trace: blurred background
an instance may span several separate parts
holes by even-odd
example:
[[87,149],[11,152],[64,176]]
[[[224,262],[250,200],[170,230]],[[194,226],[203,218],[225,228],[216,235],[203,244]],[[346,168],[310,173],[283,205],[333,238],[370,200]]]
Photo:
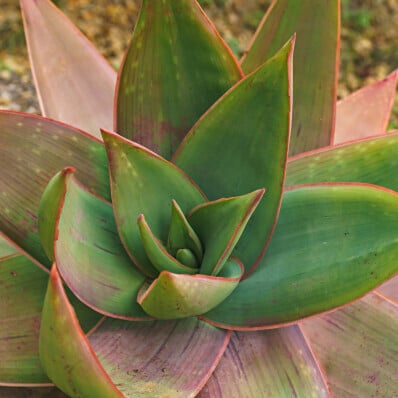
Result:
[[[338,93],[339,99],[362,86],[383,78],[398,67],[398,0],[342,0],[342,23],[341,64]],[[137,16],[141,0],[53,0],[88,37],[114,66],[118,68],[127,45]],[[0,108],[35,113],[39,113],[28,62],[18,0],[0,0]],[[215,23],[218,29],[236,54],[240,55],[246,50],[250,39],[272,0],[198,0]],[[398,129],[398,100],[396,100],[389,129]]]

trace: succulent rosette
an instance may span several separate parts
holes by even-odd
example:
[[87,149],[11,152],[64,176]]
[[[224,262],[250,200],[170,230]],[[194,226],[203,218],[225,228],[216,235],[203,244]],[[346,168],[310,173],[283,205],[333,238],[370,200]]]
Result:
[[21,398],[28,388],[37,387],[36,396],[105,397],[199,397],[382,396],[398,394],[396,349],[398,345],[397,279],[398,227],[397,133],[385,133],[396,85],[397,72],[335,104],[339,45],[339,2],[273,1],[245,56],[239,63],[195,0],[144,0],[131,41],[118,75],[86,39],[48,0],[21,0],[30,57],[43,116],[0,111],[1,225],[0,256],[0,394]]

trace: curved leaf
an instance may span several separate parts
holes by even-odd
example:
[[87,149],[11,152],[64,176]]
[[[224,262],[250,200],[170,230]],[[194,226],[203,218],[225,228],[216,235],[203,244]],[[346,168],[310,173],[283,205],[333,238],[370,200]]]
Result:
[[133,261],[147,275],[155,277],[158,273],[148,259],[141,242],[139,229],[136,220],[140,214],[144,214],[154,234],[162,241],[166,242],[170,223],[171,205],[173,199],[179,203],[183,212],[186,213],[195,206],[204,201],[203,194],[183,172],[171,163],[145,148],[116,134],[103,131],[103,136],[108,156],[111,179],[112,200],[117,224],[121,239]]
[[194,274],[198,272],[197,264],[191,267],[184,264],[179,261],[171,255],[159,240],[155,237],[147,223],[144,216],[140,215],[138,219],[138,224],[140,232],[142,244],[148,257],[150,260],[152,265],[160,272],[165,270],[173,273],[184,274]]
[[386,131],[392,107],[394,102],[395,94],[398,78],[398,70],[397,70],[384,79],[360,89],[345,98],[337,103],[335,132],[332,144],[337,144],[371,136],[384,134]]
[[297,325],[275,330],[247,333],[234,332],[226,351],[215,371],[207,384],[197,398],[219,398],[223,397],[236,398],[243,397],[247,398],[270,397],[330,397],[327,385],[321,370],[299,328]]
[[363,182],[383,186],[398,191],[398,131],[384,136],[371,138],[333,147],[329,147],[300,155],[289,159],[287,167],[286,182],[286,186],[292,186],[300,184],[316,183],[321,182]]
[[[64,191],[65,195],[60,202],[59,218],[56,225],[55,258],[60,273],[69,287],[79,299],[95,310],[106,315],[125,318],[142,319],[148,318],[136,301],[136,297],[139,290],[145,281],[145,277],[134,267],[121,244],[117,234],[113,213],[112,206],[89,193],[72,176],[70,169],[60,174],[64,181],[64,187],[60,186],[60,190]],[[55,198],[60,196],[54,192]]]
[[242,234],[250,218],[263,197],[265,190],[261,189],[247,194],[230,198],[225,198],[199,205],[192,210],[188,216],[188,220],[200,238],[204,248],[204,254],[200,268],[200,274],[217,275],[219,274]]
[[397,349],[398,345],[398,307],[376,294],[371,294],[359,301],[341,310],[303,322],[303,329],[310,339],[311,343],[325,370],[332,389],[336,397],[342,398],[383,397],[392,397],[398,395],[397,375],[398,363]]
[[51,272],[43,309],[40,331],[39,348],[41,363],[49,377],[60,389],[72,397],[93,396],[100,398],[124,397],[111,380],[99,362],[78,322],[74,311],[68,300],[62,285],[62,281],[54,264]]
[[157,277],[147,289],[140,291],[137,301],[148,314],[158,319],[173,319],[184,318],[199,315],[206,312],[215,307],[227,297],[228,297],[238,284],[243,274],[243,265],[236,260],[230,259],[225,265],[220,273],[218,277],[198,274],[194,275],[182,274],[175,274],[165,271],[161,272],[158,278]]
[[71,127],[48,119],[26,114],[0,111],[0,168],[2,172],[0,178],[1,193],[0,198],[0,229],[22,248],[36,259],[47,266],[51,265],[41,245],[37,229],[37,213],[41,196],[50,179],[60,170],[67,166],[74,166],[77,170],[78,177],[87,185],[89,189],[106,198],[110,196],[108,172],[104,147],[96,140],[91,138],[84,133]]
[[113,128],[113,103],[116,80],[116,73],[96,49],[70,21],[48,0],[20,0],[31,65],[41,108],[43,115],[62,121],[83,129],[100,139],[100,128]]
[[229,88],[242,77],[242,72],[231,51],[222,40],[214,26],[205,15],[196,0],[166,0],[162,1],[144,0],[131,42],[119,77],[117,99],[117,131],[128,138],[140,143],[157,152],[166,158],[170,158],[176,147],[198,118]]
[[285,193],[278,224],[270,244],[261,264],[252,275],[242,281],[230,296],[216,308],[202,317],[214,324],[233,329],[243,329],[268,328],[287,323],[341,306],[365,294],[395,274],[398,269],[396,260],[398,253],[398,194],[381,188],[351,184],[324,184],[296,188]]
[[230,334],[226,331],[215,328],[194,318],[190,318],[178,321],[146,322],[135,323],[108,319],[89,337],[91,343],[101,363],[117,385],[119,389],[129,397],[151,398],[158,397],[186,398],[195,396],[203,386],[217,365],[228,343]]
[[266,188],[267,192],[263,201],[259,206],[236,247],[233,254],[244,262],[246,272],[251,269],[262,255],[267,241],[272,233],[279,209],[283,185],[290,128],[291,97],[290,92],[290,66],[294,39],[272,59],[233,88],[208,111],[193,128],[179,148],[174,159],[175,163],[198,183],[210,200],[240,195],[257,189]]
[[241,61],[243,69],[246,73],[252,71],[275,54],[284,43],[296,32],[297,38],[294,59],[294,90],[293,119],[291,141],[289,153],[292,155],[330,144],[334,129],[335,107],[338,75],[340,22],[340,0],[314,2],[313,0],[274,0],[259,27],[255,35],[248,52]]

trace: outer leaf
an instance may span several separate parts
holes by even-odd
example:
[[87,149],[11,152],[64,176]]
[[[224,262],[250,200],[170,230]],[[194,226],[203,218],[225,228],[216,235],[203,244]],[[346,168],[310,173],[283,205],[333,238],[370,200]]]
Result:
[[378,290],[381,293],[389,299],[394,301],[398,304],[398,276],[396,276],[392,278],[387,282],[381,286]]
[[148,322],[134,323],[108,319],[90,336],[90,341],[102,364],[117,385],[120,390],[130,397],[150,398],[159,397],[181,398],[194,397],[203,386],[216,366],[229,341],[229,333],[213,327],[194,318],[190,318],[181,321],[165,322]]
[[257,270],[241,283],[227,299],[204,317],[215,324],[234,329],[268,328],[287,323],[341,306],[363,295],[374,288],[397,272],[398,238],[398,194],[384,189],[363,185],[345,184],[309,186],[293,189],[285,193],[278,224],[267,252]]
[[248,194],[230,198],[221,199],[199,205],[190,212],[188,219],[193,228],[198,234],[204,247],[204,254],[200,268],[200,274],[217,275],[222,269],[242,234],[250,218],[263,197],[265,190],[263,189],[252,192]]
[[173,200],[172,203],[172,208],[169,232],[167,243],[169,250],[175,255],[177,251],[182,248],[187,248],[195,254],[197,259],[202,260],[203,254],[203,248],[199,238],[186,219],[186,218],[180,207],[178,206],[177,202]]
[[228,297],[238,284],[243,274],[243,265],[236,260],[230,259],[223,268],[218,277],[198,274],[194,275],[180,274],[175,274],[165,271],[161,272],[159,276],[145,291],[141,291],[137,299],[145,311],[152,316],[158,319],[172,319],[183,318],[202,314],[215,307],[227,297]]
[[145,273],[153,277],[158,274],[151,264],[142,246],[139,230],[136,221],[140,214],[144,214],[154,234],[162,241],[167,241],[167,235],[170,223],[171,205],[173,199],[177,201],[184,213],[205,200],[203,194],[189,179],[182,171],[158,155],[139,145],[123,138],[116,134],[103,132],[103,136],[108,155],[111,180],[112,198],[117,223],[120,236],[129,254],[139,268]]
[[33,74],[40,104],[43,115],[57,119],[83,129],[100,138],[100,128],[112,128],[113,122],[113,103],[116,79],[116,73],[95,48],[69,20],[48,0],[20,0],[23,13],[25,31]]
[[72,397],[93,396],[100,398],[124,397],[111,380],[99,362],[79,324],[73,309],[68,300],[62,285],[61,279],[54,264],[50,275],[50,279],[44,303],[40,332],[39,348],[41,362],[48,375],[59,388]]
[[296,32],[297,40],[294,59],[294,97],[293,120],[290,151],[291,155],[316,148],[325,146],[329,144],[334,130],[335,106],[338,74],[340,21],[340,0],[325,1],[301,0],[274,0],[258,29],[248,52],[242,61],[242,66],[245,72],[250,72],[274,55],[279,48]]
[[290,65],[293,46],[292,40],[271,60],[232,89],[213,106],[194,127],[179,148],[174,159],[175,163],[184,170],[199,184],[210,200],[242,194],[265,187],[267,191],[265,199],[257,208],[256,213],[247,227],[233,254],[244,262],[246,271],[250,270],[262,254],[267,241],[272,233],[279,209],[282,191],[290,128],[291,97],[290,92]]
[[383,80],[367,86],[353,93],[337,103],[335,132],[332,144],[337,144],[374,135],[380,135],[385,133],[387,128],[388,123],[395,96],[396,87],[398,79],[398,69]]
[[154,236],[143,215],[138,217],[138,222],[142,244],[148,257],[155,268],[160,272],[166,270],[174,273],[185,274],[195,274],[200,270],[196,267],[190,267],[180,262],[170,254],[167,251],[163,244]]
[[[41,310],[48,278],[48,274],[37,266],[30,260],[15,249],[0,235],[1,248],[0,257],[0,325],[0,385],[34,384],[43,385],[50,384],[49,380],[41,366],[38,355],[38,338]],[[2,392],[0,387],[0,397]]]
[[398,191],[398,131],[381,137],[366,139],[334,147],[329,147],[300,155],[289,159],[287,169],[286,186],[291,186],[299,184],[303,184],[332,181],[351,182],[364,182],[372,184],[379,185]]
[[4,387],[0,387],[0,398],[11,398],[9,397],[16,398],[67,398],[69,397],[56,388],[52,387],[46,388],[26,388]]
[[66,125],[36,116],[9,112],[0,112],[0,168],[2,172],[0,178],[1,193],[0,198],[0,229],[22,248],[43,264],[50,265],[40,243],[37,228],[37,213],[41,196],[51,177],[58,171],[67,166],[75,166],[78,171],[77,175],[91,190],[106,198],[109,198],[109,179],[104,148],[98,141],[89,137],[84,133]]
[[303,336],[299,327],[297,325],[275,330],[247,333],[233,332],[230,343],[223,357],[209,381],[197,398],[210,398],[227,397],[231,398],[286,397],[329,397],[328,387],[316,361]]
[[[119,240],[113,215],[112,206],[89,193],[72,177],[70,172],[66,171],[60,175],[64,178],[64,186],[59,189],[66,193],[59,203],[60,208],[56,228],[55,254],[57,265],[62,276],[72,291],[85,303],[90,307],[106,315],[139,319],[148,318],[136,301],[137,294],[145,280],[144,276],[138,271],[130,261]],[[54,197],[59,198],[58,194],[54,192]]]
[[324,367],[335,396],[340,398],[369,397],[392,397],[398,395],[397,375],[398,363],[397,349],[398,345],[398,307],[375,294],[371,294],[344,309],[323,316],[308,320],[303,323],[304,330],[314,347],[315,351]]
[[230,49],[224,43],[213,25],[203,12],[195,0],[144,0],[139,18],[119,78],[117,100],[117,131],[123,135],[148,147],[165,157],[170,158],[176,147],[198,118],[229,88],[242,77],[242,72]]

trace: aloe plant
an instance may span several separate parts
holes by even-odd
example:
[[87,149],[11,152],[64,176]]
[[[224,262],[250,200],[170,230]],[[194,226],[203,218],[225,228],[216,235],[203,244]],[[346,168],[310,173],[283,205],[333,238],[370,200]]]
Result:
[[398,132],[385,133],[397,81],[397,71],[383,81],[363,89],[335,104],[339,45],[339,1],[318,2],[277,0],[272,3],[245,56],[239,63],[195,0],[145,0],[118,76],[81,33],[47,0],[21,0],[29,53],[43,116],[0,111],[1,226],[0,259],[0,395],[17,397],[36,392],[37,396],[106,397],[254,397],[393,396],[398,394],[397,371],[398,322],[397,291],[398,218],[397,161]]

